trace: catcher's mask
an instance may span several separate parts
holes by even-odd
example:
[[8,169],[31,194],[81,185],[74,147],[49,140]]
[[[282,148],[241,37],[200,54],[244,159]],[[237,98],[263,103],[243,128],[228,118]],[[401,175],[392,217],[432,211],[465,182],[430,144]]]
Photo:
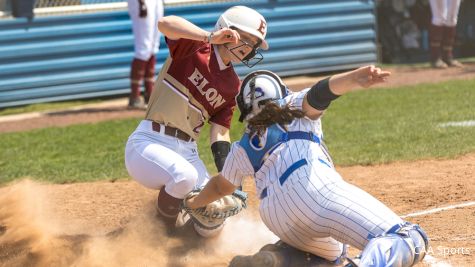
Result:
[[239,121],[242,122],[251,114],[255,115],[259,113],[263,105],[268,102],[282,99],[289,93],[287,88],[278,75],[270,71],[264,70],[259,70],[249,73],[243,80],[241,85],[240,92],[236,98],[236,101],[241,114],[240,115]]
[[263,55],[257,50],[260,49],[267,50],[269,46],[265,39],[267,31],[267,25],[266,21],[262,15],[253,9],[243,6],[235,6],[226,10],[219,18],[214,28],[217,30],[224,28],[238,29],[248,33],[258,38],[259,42],[254,46],[241,40],[242,45],[228,50],[238,58],[240,58],[235,51],[243,46],[248,46],[253,50],[244,58],[240,61],[245,65],[251,68],[258,63],[263,60]]

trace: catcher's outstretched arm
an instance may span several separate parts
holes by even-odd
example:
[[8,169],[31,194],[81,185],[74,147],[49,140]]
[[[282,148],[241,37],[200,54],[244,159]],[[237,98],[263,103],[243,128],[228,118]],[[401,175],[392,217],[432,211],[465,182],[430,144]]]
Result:
[[237,187],[227,180],[220,174],[217,175],[211,178],[211,179],[204,188],[199,194],[199,195],[190,199],[186,201],[188,207],[194,209],[198,208],[203,207],[210,203],[227,195],[231,195],[237,188]]
[[366,88],[377,84],[385,82],[391,73],[387,71],[384,71],[379,68],[372,65],[369,65],[350,71],[334,75],[326,79],[320,81],[311,88],[306,95],[304,100],[302,109],[307,117],[314,120],[318,119],[326,108],[330,105],[330,103],[338,97],[348,92],[362,88]]

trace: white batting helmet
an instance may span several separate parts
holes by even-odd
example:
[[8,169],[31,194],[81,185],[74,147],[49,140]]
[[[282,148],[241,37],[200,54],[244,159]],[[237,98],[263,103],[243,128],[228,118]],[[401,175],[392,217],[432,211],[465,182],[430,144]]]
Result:
[[264,70],[259,70],[249,73],[243,80],[241,85],[240,92],[236,98],[237,103],[241,114],[239,120],[241,122],[250,114],[256,114],[260,112],[262,106],[269,101],[275,101],[284,98],[289,91],[278,75],[270,71]]
[[216,30],[224,28],[228,28],[235,27],[252,35],[256,37],[261,41],[260,46],[261,49],[267,50],[269,46],[265,39],[267,32],[267,25],[266,21],[262,15],[253,9],[245,6],[233,6],[225,11],[219,18],[215,26]]

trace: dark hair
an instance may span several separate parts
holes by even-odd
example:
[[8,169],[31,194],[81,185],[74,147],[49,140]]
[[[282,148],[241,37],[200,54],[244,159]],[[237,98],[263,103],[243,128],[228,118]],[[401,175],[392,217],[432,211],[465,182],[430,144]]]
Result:
[[271,101],[266,103],[263,109],[259,113],[248,120],[248,126],[251,131],[250,136],[257,132],[258,134],[262,134],[265,130],[265,129],[274,124],[278,124],[285,129],[287,129],[285,125],[289,124],[296,118],[301,118],[305,116],[304,112],[302,110],[296,109],[291,108],[288,104],[283,107],[280,106],[276,103]]

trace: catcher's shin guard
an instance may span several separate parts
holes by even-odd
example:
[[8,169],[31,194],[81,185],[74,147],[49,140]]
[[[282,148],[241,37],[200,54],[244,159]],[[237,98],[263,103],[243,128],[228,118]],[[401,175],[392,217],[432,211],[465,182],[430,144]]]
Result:
[[405,267],[410,267],[422,261],[425,256],[428,246],[428,238],[424,231],[418,225],[407,223],[394,232],[386,233],[378,237],[371,239],[363,251],[358,266],[382,266]]

